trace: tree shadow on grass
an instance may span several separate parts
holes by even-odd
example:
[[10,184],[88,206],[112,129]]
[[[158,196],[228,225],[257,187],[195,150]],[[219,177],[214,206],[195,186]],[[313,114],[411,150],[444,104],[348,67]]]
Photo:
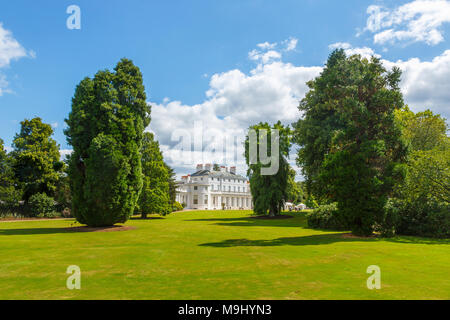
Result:
[[227,226],[250,227],[306,227],[306,218],[303,219],[303,216],[295,216],[291,219],[262,219],[255,216],[249,216],[251,217],[235,218],[219,218],[207,219],[209,218],[201,219],[189,219],[184,221],[199,222],[213,222],[214,225]]
[[85,226],[78,226],[55,228],[31,228],[9,229],[0,229],[0,236],[23,235],[43,235],[47,234],[82,233],[110,232],[132,230],[136,228],[132,226],[121,226],[115,225],[113,226],[101,227],[93,228]]
[[70,228],[71,227],[68,227],[64,228],[34,228],[12,229],[0,229],[0,236],[19,235],[38,235],[51,234],[72,233],[79,233],[79,231],[75,231]]
[[145,218],[139,217],[131,217],[130,220],[156,220],[165,219],[164,217],[158,216],[150,216]]
[[259,240],[237,239],[231,239],[225,240],[221,242],[200,244],[199,246],[222,247],[256,246],[282,246],[287,245],[294,246],[317,245],[329,244],[337,242],[344,242],[367,241],[376,241],[376,238],[346,238],[343,233],[334,233],[332,234],[325,234],[305,236],[293,237],[286,237],[268,240]]
[[396,236],[398,237],[388,238],[383,238],[383,240],[390,242],[396,243],[409,244],[417,244],[438,245],[450,245],[450,239],[428,238],[421,237],[407,236]]
[[436,239],[428,238],[406,237],[385,238],[371,237],[357,237],[347,233],[332,233],[330,234],[324,234],[304,236],[294,237],[285,237],[267,240],[230,239],[220,242],[199,244],[199,246],[218,247],[226,248],[227,247],[251,247],[282,246],[288,245],[293,246],[319,245],[323,245],[341,242],[366,242],[383,241],[404,244],[431,244],[436,245],[445,244],[450,245],[450,239]]

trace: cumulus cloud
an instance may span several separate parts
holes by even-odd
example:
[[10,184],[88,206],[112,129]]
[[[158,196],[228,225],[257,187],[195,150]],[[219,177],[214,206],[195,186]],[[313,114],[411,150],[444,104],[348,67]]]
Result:
[[[251,125],[261,121],[272,123],[280,120],[285,124],[290,124],[298,119],[299,115],[298,106],[299,102],[304,96],[307,90],[306,82],[317,76],[323,68],[314,66],[310,67],[296,66],[282,61],[282,52],[293,49],[298,43],[292,38],[279,44],[261,43],[249,55],[250,60],[256,61],[255,67],[248,73],[235,69],[213,75],[210,79],[209,88],[206,93],[206,100],[196,105],[187,105],[179,101],[164,100],[162,104],[152,103],[152,122],[148,130],[154,132],[161,145],[164,154],[170,165],[174,166],[179,173],[190,173],[196,163],[209,163],[216,162],[228,165],[236,165],[241,174],[245,173],[246,168],[243,156],[244,149],[242,144],[246,134],[246,129]],[[188,142],[184,141],[184,150],[181,136],[189,136]],[[273,51],[279,54],[269,53]]]
[[[17,60],[24,57],[29,57],[34,58],[36,55],[34,51],[27,52],[17,40],[15,39],[10,31],[4,28],[2,23],[0,21],[0,69],[5,68],[10,66],[11,61]],[[6,79],[5,75],[0,73],[0,97],[3,93],[12,92],[8,88],[9,83]]]
[[[308,90],[306,82],[318,76],[322,70],[322,66],[297,66],[282,61],[282,48],[266,43],[257,46],[260,55],[279,48],[280,59],[256,59],[256,66],[247,73],[237,69],[215,74],[211,77],[205,100],[199,104],[187,105],[180,101],[173,101],[166,99],[161,103],[152,103],[152,121],[148,130],[154,132],[161,145],[165,157],[169,164],[175,168],[178,174],[191,173],[197,163],[220,163],[237,166],[239,173],[245,174],[246,167],[243,155],[243,144],[248,126],[262,121],[272,123],[280,120],[285,124],[290,124],[296,121],[301,115],[298,110],[298,104]],[[389,70],[395,65],[403,70],[401,88],[407,104],[415,111],[429,108],[449,118],[450,84],[448,77],[450,70],[450,49],[430,61],[423,61],[417,58],[395,61],[381,60]],[[330,45],[330,49],[343,48],[347,54],[358,53],[368,57],[373,54],[379,56],[369,47],[358,48],[344,42]],[[295,167],[295,157],[293,153],[290,162]]]
[[368,17],[366,26],[364,30],[374,33],[373,39],[375,44],[380,44],[400,42],[424,42],[430,45],[436,45],[444,40],[443,34],[441,27],[446,23],[450,22],[450,1],[446,0],[415,0],[392,9],[377,5],[370,5],[367,10]]
[[272,43],[266,42],[258,44],[257,45],[258,48],[253,50],[249,52],[249,59],[265,64],[269,63],[273,61],[280,60],[282,57],[283,52],[287,52],[292,51],[296,49],[298,43],[298,39],[291,37],[279,43]]
[[378,58],[382,57],[380,55],[375,53],[373,49],[368,47],[354,47],[350,44],[345,42],[340,42],[329,45],[329,49],[337,49],[342,48],[348,56],[356,54],[358,54],[365,58],[370,59],[370,57],[374,56]]
[[404,95],[405,101],[414,111],[419,111],[428,108],[443,115],[450,120],[450,50],[446,50],[440,55],[434,58],[430,61],[423,61],[418,58],[414,58],[404,61],[400,60],[393,62],[386,60],[382,60],[386,67],[391,68],[395,65],[399,67],[403,72],[401,86],[402,91]]

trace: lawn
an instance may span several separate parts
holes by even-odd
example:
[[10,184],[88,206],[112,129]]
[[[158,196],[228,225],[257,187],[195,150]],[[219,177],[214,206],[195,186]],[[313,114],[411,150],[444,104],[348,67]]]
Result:
[[[438,240],[410,237],[398,237],[391,239],[366,239],[346,237],[340,232],[319,231],[307,228],[304,213],[293,214],[295,218],[280,220],[264,220],[251,218],[248,211],[190,211],[175,213],[163,218],[155,217],[147,220],[133,219],[126,224],[137,228],[133,230],[114,232],[69,232],[65,229],[77,224],[71,220],[0,222],[0,299],[450,299],[450,240]],[[77,264],[81,269],[81,290],[67,290],[66,285],[66,267]],[[381,269],[381,290],[369,290],[365,284],[369,275],[365,272],[369,265],[378,265]]]

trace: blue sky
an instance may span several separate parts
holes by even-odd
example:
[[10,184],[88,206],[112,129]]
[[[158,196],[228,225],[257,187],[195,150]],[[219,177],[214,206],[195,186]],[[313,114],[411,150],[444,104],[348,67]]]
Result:
[[[294,0],[272,1],[255,0],[201,1],[99,1],[30,1],[16,0],[0,2],[0,16],[1,30],[20,45],[22,52],[8,50],[6,42],[0,39],[0,136],[9,147],[22,119],[39,116],[55,127],[55,138],[63,149],[70,149],[63,134],[64,118],[68,115],[75,86],[84,76],[91,76],[100,69],[112,69],[121,57],[131,58],[142,69],[149,102],[154,106],[150,128],[159,137],[164,150],[168,152],[175,143],[169,139],[171,125],[192,127],[193,119],[200,118],[216,127],[244,128],[250,123],[261,120],[274,121],[278,119],[288,123],[300,116],[292,104],[301,98],[306,90],[299,81],[285,79],[315,77],[333,47],[342,46],[350,52],[379,54],[389,67],[398,62],[405,71],[404,89],[406,101],[417,111],[429,107],[448,116],[450,107],[447,103],[450,89],[450,57],[448,36],[450,32],[450,1],[437,0],[393,1],[354,1]],[[81,8],[81,30],[69,30],[66,26],[66,8],[73,3]],[[171,160],[180,173],[189,172],[188,167]],[[277,103],[290,106],[279,116]],[[271,50],[275,57],[264,59],[263,55]],[[271,110],[259,109],[258,104],[267,104]],[[236,100],[241,98],[248,103],[240,105]],[[371,21],[381,23],[378,27],[371,26]],[[287,48],[291,40],[295,47]],[[429,85],[418,85],[425,80]]]

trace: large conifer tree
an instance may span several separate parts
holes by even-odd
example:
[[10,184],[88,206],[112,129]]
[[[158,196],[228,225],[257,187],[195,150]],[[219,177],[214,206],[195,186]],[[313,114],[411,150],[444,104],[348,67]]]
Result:
[[68,128],[65,132],[69,143],[74,147],[69,163],[69,172],[72,196],[72,210],[73,214],[79,222],[91,226],[107,226],[127,221],[133,212],[140,194],[143,185],[140,151],[144,130],[150,121],[150,108],[146,102],[146,96],[141,71],[130,60],[122,59],[117,65],[112,73],[107,70],[98,72],[93,79],[86,78],[77,86],[72,102],[72,110],[67,120]]
[[356,235],[370,235],[375,224],[383,218],[383,209],[395,183],[402,179],[403,172],[401,163],[405,160],[406,148],[401,137],[401,131],[395,121],[394,112],[403,106],[403,101],[399,86],[401,72],[397,67],[388,72],[382,65],[379,59],[372,57],[370,61],[358,55],[347,57],[343,50],[336,50],[331,54],[321,75],[308,83],[310,90],[300,104],[300,110],[304,112],[304,118],[296,122],[295,139],[300,146],[297,161],[302,168],[310,190],[322,200],[338,201],[338,210]]

